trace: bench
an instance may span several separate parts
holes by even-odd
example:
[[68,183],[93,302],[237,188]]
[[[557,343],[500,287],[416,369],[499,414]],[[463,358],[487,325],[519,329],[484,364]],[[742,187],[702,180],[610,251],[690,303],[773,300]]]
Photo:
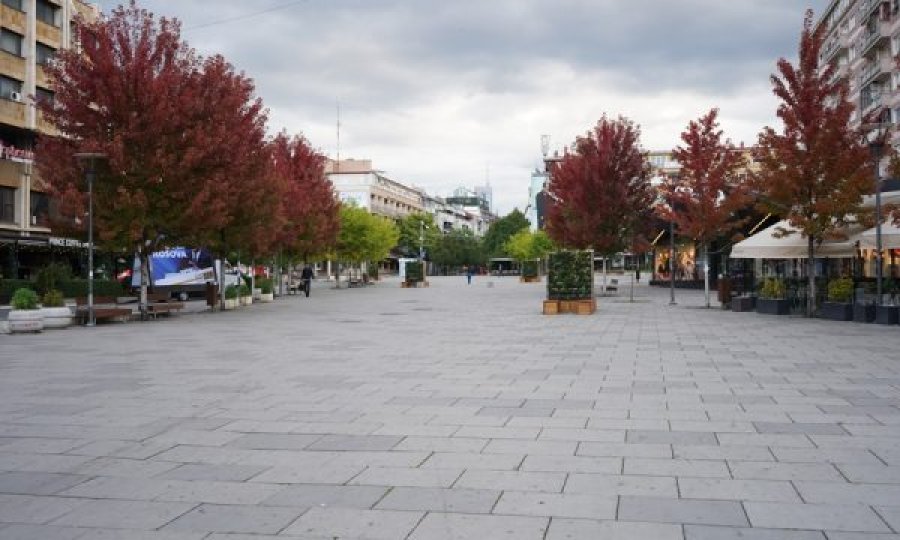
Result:
[[[93,310],[95,321],[129,320],[133,314],[132,309],[118,306],[116,297],[99,296],[95,296]],[[79,324],[86,324],[89,318],[88,301],[87,297],[76,297],[76,304],[75,317]]]
[[161,293],[148,293],[147,313],[154,316],[157,316],[161,314],[171,314],[173,311],[178,312],[184,308],[184,304],[181,302],[170,298],[169,294]]
[[606,286],[605,291],[608,292],[617,292],[618,290],[618,279],[614,278],[609,280],[609,284]]

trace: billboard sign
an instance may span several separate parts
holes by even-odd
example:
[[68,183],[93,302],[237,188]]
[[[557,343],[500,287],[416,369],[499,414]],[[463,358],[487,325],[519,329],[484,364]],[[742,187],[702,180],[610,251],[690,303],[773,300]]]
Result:
[[[150,280],[152,286],[178,286],[201,285],[216,281],[213,259],[206,250],[180,247],[174,247],[155,252],[150,256]],[[132,279],[132,286],[140,287],[140,258],[136,256],[134,261]]]

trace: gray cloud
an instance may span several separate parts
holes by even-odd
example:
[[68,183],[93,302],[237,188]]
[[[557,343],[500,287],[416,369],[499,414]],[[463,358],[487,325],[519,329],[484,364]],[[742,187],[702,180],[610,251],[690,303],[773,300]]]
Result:
[[[232,0],[145,0],[140,4],[159,15],[176,16],[183,21],[185,38],[203,54],[220,53],[256,80],[259,93],[271,109],[271,128],[305,133],[323,152],[335,154],[336,102],[342,107],[342,155],[371,158],[392,177],[438,192],[483,182],[488,166],[501,212],[525,204],[529,171],[539,162],[538,136],[548,132],[560,147],[589,128],[603,113],[627,115],[642,124],[646,148],[672,148],[686,123],[715,105],[721,107],[724,128],[733,139],[751,142],[762,125],[773,123],[775,106],[767,81],[779,56],[794,56],[805,7],[823,8],[826,0],[755,0],[751,2],[724,2],[717,0],[456,0],[450,3],[419,0],[311,0],[257,16],[253,13],[286,4],[287,0],[244,1]],[[106,10],[115,4],[103,1]]]

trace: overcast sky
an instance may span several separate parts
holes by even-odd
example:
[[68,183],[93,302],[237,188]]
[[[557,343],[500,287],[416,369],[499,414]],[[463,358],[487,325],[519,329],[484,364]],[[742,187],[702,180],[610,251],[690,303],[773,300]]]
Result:
[[[779,57],[794,58],[805,9],[823,10],[828,0],[394,0],[140,0],[140,4],[158,15],[175,16],[183,22],[185,39],[202,54],[220,53],[256,81],[258,92],[270,109],[270,130],[302,133],[322,152],[334,158],[337,147],[337,103],[341,110],[340,152],[342,158],[370,159],[390,177],[444,196],[459,186],[471,187],[490,179],[497,212],[526,207],[530,172],[540,164],[540,135],[551,135],[551,149],[561,149],[594,125],[603,113],[626,116],[641,125],[645,150],[673,149],[688,121],[718,106],[727,137],[751,144],[762,126],[775,123],[775,103],[768,80]],[[102,0],[106,11],[120,2]]]

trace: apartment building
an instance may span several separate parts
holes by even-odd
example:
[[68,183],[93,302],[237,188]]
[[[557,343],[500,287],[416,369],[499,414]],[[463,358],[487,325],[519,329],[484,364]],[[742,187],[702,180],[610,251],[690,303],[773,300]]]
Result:
[[341,202],[354,204],[374,214],[395,219],[400,219],[410,214],[425,211],[425,194],[421,189],[407,186],[400,182],[388,178],[384,173],[373,168],[371,160],[362,160],[346,159],[341,161],[327,160],[325,168],[326,174],[333,185],[337,195]]
[[[852,124],[857,127],[861,121],[880,108],[885,112],[881,120],[896,124],[900,118],[900,71],[897,67],[895,58],[900,52],[900,0],[833,0],[817,22],[816,28],[826,32],[819,61],[820,67],[830,63],[836,67],[836,77],[846,78],[850,89],[850,98],[857,108],[852,119]],[[896,146],[900,145],[895,131],[892,142]]]
[[50,203],[33,168],[34,147],[36,134],[49,132],[51,128],[41,118],[34,105],[36,99],[53,99],[53,94],[43,66],[53,58],[58,49],[72,46],[74,37],[73,24],[78,15],[90,20],[96,20],[100,15],[99,7],[77,0],[1,0],[0,5],[0,251],[4,261],[17,261],[3,266],[4,274],[19,274],[17,250],[19,245],[50,245],[50,231],[47,221]]

